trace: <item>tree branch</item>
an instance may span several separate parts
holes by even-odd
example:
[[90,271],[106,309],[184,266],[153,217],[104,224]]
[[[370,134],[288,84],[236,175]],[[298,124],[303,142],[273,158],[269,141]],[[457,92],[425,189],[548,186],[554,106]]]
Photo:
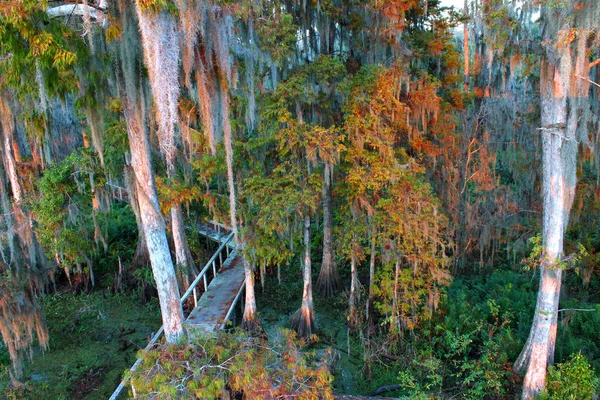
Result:
[[86,6],[82,4],[67,4],[64,5],[53,7],[46,10],[47,15],[52,18],[67,17],[72,15],[83,16],[87,13],[89,13],[90,18],[95,20],[100,23],[105,24],[106,20],[106,15],[100,8],[96,8],[92,6]]
[[580,79],[584,80],[598,87],[600,87],[600,84],[597,83],[593,81],[588,78],[581,76],[577,76],[579,75],[575,76]]

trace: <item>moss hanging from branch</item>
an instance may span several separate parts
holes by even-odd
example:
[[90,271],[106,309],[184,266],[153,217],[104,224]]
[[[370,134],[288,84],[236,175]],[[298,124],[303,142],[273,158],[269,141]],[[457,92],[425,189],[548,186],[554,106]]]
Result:
[[156,111],[156,117],[159,127],[158,131],[160,148],[166,159],[168,168],[172,168],[175,162],[177,131],[176,127],[179,121],[178,112],[178,103],[180,90],[179,81],[179,42],[177,26],[174,16],[166,11],[157,12],[143,8],[140,2],[136,2],[136,9],[138,17],[144,54],[145,64],[148,69],[149,79]]

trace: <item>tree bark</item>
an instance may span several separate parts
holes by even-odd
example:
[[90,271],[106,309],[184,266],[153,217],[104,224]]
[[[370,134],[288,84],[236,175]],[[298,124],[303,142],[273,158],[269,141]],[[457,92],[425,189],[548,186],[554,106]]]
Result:
[[143,128],[140,107],[135,111],[125,99],[123,103],[131,153],[131,163],[137,184],[138,197],[140,214],[158,293],[166,339],[168,343],[175,343],[184,335],[183,324],[183,313],[179,298],[179,291],[174,268],[169,249],[166,233],[164,220],[160,212],[153,170],[151,160],[150,146],[147,134]]
[[342,285],[335,260],[333,244],[333,223],[331,183],[332,171],[332,167],[329,163],[325,163],[324,170],[324,182],[322,187],[323,209],[323,254],[320,272],[317,282],[317,287],[320,293],[327,297],[331,296],[341,289]]
[[318,329],[315,317],[313,302],[312,287],[312,281],[310,237],[310,229],[311,225],[309,215],[304,215],[304,243],[305,249],[304,253],[303,278],[304,285],[303,290],[302,304],[300,309],[296,312],[292,318],[292,328],[297,332],[300,337],[307,337],[315,333]]
[[370,259],[369,262],[369,286],[368,297],[366,307],[366,315],[367,321],[370,321],[372,312],[374,296],[374,282],[375,274],[376,240],[374,230],[376,228],[372,227],[370,228],[374,231],[371,234]]

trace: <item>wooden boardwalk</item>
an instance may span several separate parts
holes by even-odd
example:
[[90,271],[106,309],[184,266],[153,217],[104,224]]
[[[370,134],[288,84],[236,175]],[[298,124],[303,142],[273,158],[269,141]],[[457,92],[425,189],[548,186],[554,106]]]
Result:
[[[242,257],[237,251],[232,232],[221,225],[213,223],[197,225],[196,229],[198,233],[219,243],[219,248],[213,255],[180,300],[182,305],[192,294],[196,305],[186,320],[188,334],[213,332],[223,328],[231,316],[242,293],[245,285],[245,275]],[[117,400],[130,377],[126,375],[108,400]],[[145,350],[151,349],[163,333],[162,325],[157,333],[153,336]],[[143,358],[138,358],[129,371],[134,372]],[[199,299],[197,297],[200,292],[199,282],[204,289]],[[211,273],[212,279],[208,278]]]
[[189,315],[186,321],[189,328],[199,328],[206,332],[212,332],[223,328],[226,322],[230,317],[233,310],[244,288],[244,277],[245,279],[242,257],[234,249],[225,261],[215,277],[208,286],[207,290],[198,301],[196,306]]

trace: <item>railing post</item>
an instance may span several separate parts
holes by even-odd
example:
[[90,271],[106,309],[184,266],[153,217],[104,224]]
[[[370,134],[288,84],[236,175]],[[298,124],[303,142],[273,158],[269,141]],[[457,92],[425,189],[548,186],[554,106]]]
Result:
[[213,260],[212,264],[214,277],[216,277],[217,271],[216,273],[216,269],[215,260]]
[[223,265],[222,252],[223,251],[219,252],[220,269]]
[[207,290],[207,281],[206,274],[204,274],[203,276],[204,288],[205,293]]
[[197,307],[197,290],[195,286],[193,290],[194,306]]

